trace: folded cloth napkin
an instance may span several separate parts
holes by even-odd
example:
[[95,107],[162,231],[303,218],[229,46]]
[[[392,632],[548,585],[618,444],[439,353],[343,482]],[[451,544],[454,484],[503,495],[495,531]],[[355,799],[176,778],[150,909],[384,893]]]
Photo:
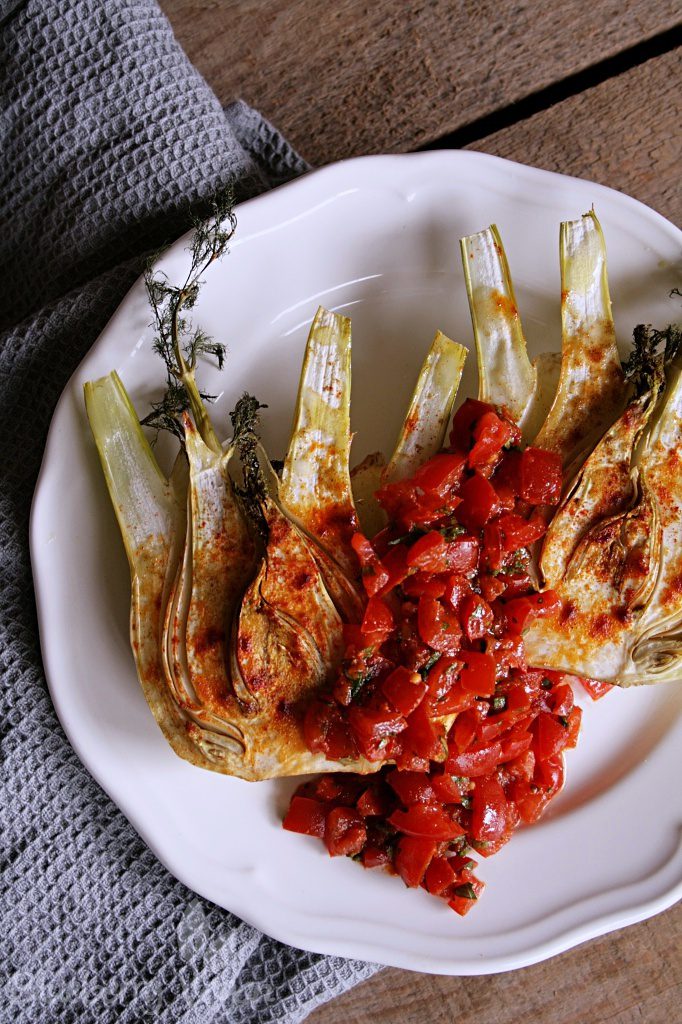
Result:
[[1,1022],[229,1022],[233,1024],[301,1021],[317,1006],[374,973],[376,966],[300,952],[270,940],[232,915],[193,895],[167,873],[79,762],[62,733],[46,689],[41,664],[27,543],[28,514],[51,413],[66,381],[140,271],[146,253],[185,231],[190,217],[219,187],[232,180],[241,199],[306,171],[306,165],[266,121],[240,101],[224,110],[175,42],[167,20],[151,0],[32,0],[21,4],[0,4],[0,282],[0,396],[3,432],[0,507],[0,644],[2,747],[0,933],[2,937],[0,1017]]

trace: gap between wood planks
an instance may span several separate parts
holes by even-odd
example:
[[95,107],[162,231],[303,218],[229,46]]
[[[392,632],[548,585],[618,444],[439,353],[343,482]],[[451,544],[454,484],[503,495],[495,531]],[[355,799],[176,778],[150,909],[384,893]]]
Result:
[[626,49],[615,55],[568,76],[496,111],[475,120],[437,139],[418,147],[419,151],[445,148],[461,148],[481,140],[502,129],[507,128],[576,95],[664,54],[673,50],[682,44],[682,24]]

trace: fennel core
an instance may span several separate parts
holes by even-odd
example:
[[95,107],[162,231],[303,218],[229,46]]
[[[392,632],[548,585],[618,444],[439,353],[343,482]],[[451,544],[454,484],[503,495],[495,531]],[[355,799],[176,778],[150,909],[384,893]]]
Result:
[[195,306],[202,282],[202,276],[211,265],[225,254],[236,227],[233,193],[228,189],[218,194],[211,202],[207,220],[193,219],[193,232],[189,250],[191,256],[190,267],[183,283],[178,286],[170,283],[166,274],[158,271],[154,265],[160,254],[156,253],[150,258],[144,273],[144,280],[154,318],[152,324],[157,332],[152,345],[164,361],[166,368],[166,392],[161,400],[152,404],[152,412],[141,420],[142,424],[156,430],[168,430],[184,444],[184,434],[181,422],[181,414],[189,408],[203,440],[214,453],[219,454],[222,450],[204,403],[214,401],[215,397],[199,390],[195,376],[198,355],[214,357],[219,370],[224,366],[225,346],[208,337],[200,328],[193,329],[184,314]]

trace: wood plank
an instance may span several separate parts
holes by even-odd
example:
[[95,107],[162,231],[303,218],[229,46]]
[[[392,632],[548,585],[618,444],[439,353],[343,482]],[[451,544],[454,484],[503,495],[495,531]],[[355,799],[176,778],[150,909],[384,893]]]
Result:
[[417,0],[409,5],[398,0],[228,0],[160,0],[184,48],[223,103],[240,95],[278,126],[301,153],[315,165],[363,153],[400,151],[417,147],[674,26],[679,18],[678,0],[651,0],[646,4],[607,0],[553,0],[540,4],[531,0]]
[[682,181],[680,173],[680,125],[682,121],[682,49],[677,49],[623,73],[468,147],[533,165],[593,180],[624,191],[652,207],[677,224],[682,224]]
[[307,1024],[427,1024],[516,1024],[527,1021],[536,1024],[670,1024],[678,1019],[682,998],[682,966],[679,954],[682,942],[682,907],[678,906],[651,920],[598,939],[544,963],[515,972],[472,978],[441,978],[388,969],[308,1016]]

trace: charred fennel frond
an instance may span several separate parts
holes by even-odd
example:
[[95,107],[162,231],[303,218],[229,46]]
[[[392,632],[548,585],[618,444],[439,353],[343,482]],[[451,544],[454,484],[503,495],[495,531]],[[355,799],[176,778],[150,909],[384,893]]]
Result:
[[626,378],[633,386],[637,395],[649,390],[658,392],[664,381],[665,369],[674,359],[682,345],[682,328],[672,324],[660,330],[654,328],[650,325],[640,324],[633,329],[633,348],[624,364],[623,369]]
[[153,346],[166,364],[166,391],[163,398],[152,406],[152,412],[140,422],[157,430],[167,429],[182,441],[184,435],[180,420],[182,414],[187,408],[191,411],[203,440],[215,453],[221,450],[205,406],[214,398],[198,388],[195,377],[198,356],[202,355],[214,358],[219,369],[223,369],[225,346],[208,337],[202,329],[194,328],[186,314],[196,305],[204,274],[211,265],[225,254],[236,227],[232,191],[227,189],[213,199],[207,220],[194,219],[192,240],[188,248],[191,256],[189,269],[183,283],[179,285],[174,284],[154,266],[157,256],[151,259],[145,271],[144,278],[150,304],[153,311],[155,335]]
[[267,488],[258,453],[260,418],[260,410],[268,407],[251,395],[245,392],[239,400],[230,415],[233,432],[232,444],[237,450],[242,465],[243,485],[234,487],[248,515],[262,538],[267,540],[268,530],[263,507],[267,494]]

